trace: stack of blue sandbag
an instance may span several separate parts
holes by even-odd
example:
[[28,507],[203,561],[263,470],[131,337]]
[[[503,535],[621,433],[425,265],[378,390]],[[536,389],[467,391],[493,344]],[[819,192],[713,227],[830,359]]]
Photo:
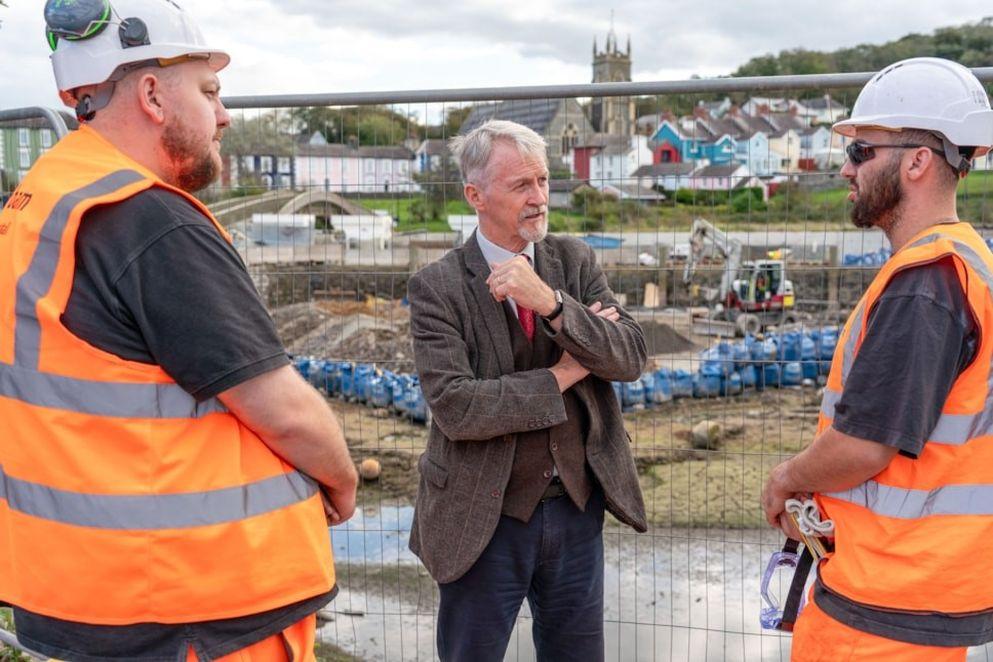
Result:
[[736,396],[751,388],[759,391],[769,388],[797,387],[806,384],[824,383],[837,345],[839,331],[837,327],[824,327],[815,329],[766,334],[761,339],[749,336],[736,343],[722,342],[699,353],[699,366],[695,372],[662,368],[645,374],[637,381],[626,383],[614,382],[614,391],[624,411],[636,411],[656,406],[678,398],[711,398]]
[[866,253],[844,254],[842,262],[843,266],[850,267],[858,266],[875,267],[881,266],[891,257],[892,253],[889,248],[885,247]]
[[[628,383],[613,382],[615,393],[624,411],[636,411],[659,406],[674,399],[732,397],[746,391],[798,386],[823,382],[829,370],[840,332],[836,326],[808,330],[766,334],[761,339],[749,336],[735,343],[722,342],[699,353],[699,365],[695,372],[664,368],[644,373],[640,379]],[[392,411],[415,422],[427,423],[428,409],[416,374],[396,373],[378,368],[375,364],[334,361],[311,357],[297,357],[295,361],[296,368],[312,385],[332,397]]]
[[295,366],[299,373],[315,387],[332,397],[392,411],[415,422],[424,423],[428,420],[428,409],[416,374],[396,373],[378,368],[375,364],[333,361],[312,357],[296,357]]

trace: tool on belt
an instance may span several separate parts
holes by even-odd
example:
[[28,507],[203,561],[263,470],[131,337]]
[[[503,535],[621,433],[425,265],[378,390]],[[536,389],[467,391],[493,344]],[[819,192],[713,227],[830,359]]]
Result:
[[[788,499],[785,504],[786,512],[800,533],[804,545],[801,552],[799,542],[788,538],[782,550],[773,554],[766,568],[761,585],[761,596],[764,603],[760,611],[760,624],[765,629],[791,631],[799,614],[805,605],[805,587],[809,573],[815,559],[819,561],[830,551],[831,543],[829,538],[834,531],[834,523],[830,520],[821,521],[818,507],[812,499],[806,500]],[[793,576],[785,603],[781,609],[776,598],[769,593],[769,586],[775,574],[792,568]]]

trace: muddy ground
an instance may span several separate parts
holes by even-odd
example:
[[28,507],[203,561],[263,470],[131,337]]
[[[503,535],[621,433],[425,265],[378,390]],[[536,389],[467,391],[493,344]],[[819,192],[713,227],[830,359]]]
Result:
[[[816,425],[819,397],[814,386],[751,392],[732,398],[682,399],[640,412],[624,414],[640,476],[650,520],[655,526],[746,528],[763,525],[759,504],[761,486],[771,466],[800,450],[812,438]],[[382,463],[383,471],[380,480],[362,484],[359,504],[412,503],[417,487],[416,457],[425,449],[427,430],[423,425],[412,424],[386,411],[332,399],[331,404],[341,419],[355,461],[373,457]],[[721,426],[721,439],[713,449],[700,450],[693,447],[691,429],[702,420],[713,420]]]
[[[810,386],[788,389],[773,389],[726,398],[682,399],[642,411],[625,414],[651,522],[656,526],[742,528],[764,525],[759,508],[759,493],[770,467],[802,448],[813,436],[819,403],[818,390]],[[409,333],[409,310],[401,302],[371,297],[360,300],[319,300],[276,308],[273,315],[282,339],[292,353],[336,360],[376,363],[379,368],[413,372],[413,353]],[[371,457],[383,463],[381,479],[363,485],[359,500],[368,505],[413,501],[417,486],[416,458],[424,450],[427,428],[406,421],[388,411],[334,399],[330,400],[341,419],[355,461]],[[653,365],[695,370],[699,350],[716,342],[711,338],[690,335],[688,315],[671,310],[654,313],[642,322]],[[691,439],[692,426],[704,420],[714,420],[721,428],[721,441],[709,450],[694,449]]]

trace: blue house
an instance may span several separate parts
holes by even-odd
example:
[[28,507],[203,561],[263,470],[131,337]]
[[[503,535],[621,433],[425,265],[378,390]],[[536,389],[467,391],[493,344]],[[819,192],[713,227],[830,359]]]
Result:
[[660,155],[671,154],[673,150],[678,154],[678,158],[658,158],[659,162],[674,162],[707,160],[711,163],[718,164],[730,163],[735,157],[735,140],[727,133],[718,134],[701,121],[694,121],[690,131],[668,120],[664,120],[652,136],[652,143],[657,146],[654,151]]
[[749,115],[733,105],[721,118],[714,117],[703,107],[697,107],[692,116],[684,117],[677,121],[668,119],[661,123],[652,138],[656,163],[689,161],[702,162],[717,166],[740,164],[747,166],[750,172],[759,176],[769,176],[791,169],[780,145],[794,135],[791,115],[784,119],[773,115]]

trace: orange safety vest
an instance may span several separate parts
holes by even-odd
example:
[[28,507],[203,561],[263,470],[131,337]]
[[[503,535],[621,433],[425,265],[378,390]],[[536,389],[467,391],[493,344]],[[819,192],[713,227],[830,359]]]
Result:
[[851,601],[875,608],[939,615],[975,615],[993,610],[993,583],[987,575],[993,532],[993,394],[991,386],[993,355],[993,255],[975,230],[966,223],[933,226],[915,237],[884,265],[850,316],[838,340],[821,407],[818,434],[831,425],[836,403],[840,400],[851,367],[861,345],[871,311],[893,276],[902,270],[952,256],[962,288],[982,336],[975,358],[953,383],[940,417],[918,459],[897,455],[883,471],[866,482],[843,492],[816,495],[823,516],[835,521],[835,550],[819,567],[821,581],[832,592]]
[[75,266],[75,239],[85,212],[95,206],[117,203],[155,186],[181,194],[231,240],[202,203],[165,182],[123,154],[85,124],[40,158],[0,213],[0,600],[52,617],[95,624],[178,623],[237,617],[276,608],[329,591],[335,583],[330,538],[317,485],[273,453],[262,440],[215,399],[198,403],[159,367],[128,361],[96,348],[70,333],[60,321],[71,291]]

